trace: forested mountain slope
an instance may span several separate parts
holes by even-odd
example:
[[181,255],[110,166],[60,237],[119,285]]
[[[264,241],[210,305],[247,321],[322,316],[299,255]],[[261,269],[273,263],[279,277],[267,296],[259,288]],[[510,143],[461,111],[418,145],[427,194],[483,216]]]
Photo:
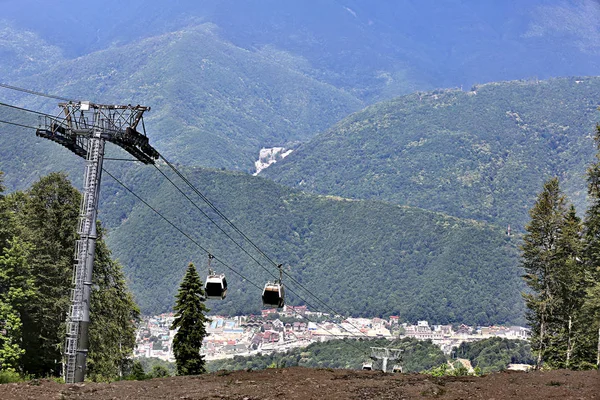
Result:
[[[473,221],[463,220],[424,210],[368,201],[355,201],[305,194],[276,184],[262,178],[236,173],[185,168],[185,173],[215,205],[277,262],[283,263],[286,271],[339,312],[367,316],[396,314],[407,320],[426,319],[436,322],[463,322],[473,324],[514,323],[522,321],[521,283],[514,237],[507,237],[503,229]],[[144,313],[156,313],[170,310],[177,287],[189,262],[194,262],[203,276],[207,273],[207,255],[105,175],[100,217],[110,227],[108,241],[115,254],[125,266],[131,287]],[[114,165],[108,165],[107,170],[115,173],[137,193],[206,248],[260,287],[253,286],[217,263],[215,268],[228,274],[229,289],[226,301],[210,302],[208,306],[214,313],[258,313],[261,306],[260,296],[263,284],[272,277],[231,242],[186,200],[151,166],[123,171]],[[275,268],[243,242],[240,237],[203,206],[207,213],[217,221],[273,274]],[[300,300],[288,289],[288,304],[302,304]],[[316,300],[307,297],[312,307],[327,312]],[[284,275],[284,283],[296,291],[297,287]]]
[[[17,81],[16,86],[35,89],[78,100],[89,100],[104,104],[140,104],[152,107],[146,118],[150,140],[166,157],[188,164],[252,171],[261,147],[284,145],[307,139],[361,107],[362,103],[351,95],[328,84],[320,82],[281,62],[267,51],[259,54],[250,52],[235,46],[219,37],[214,26],[207,24],[147,39],[120,47],[113,47],[78,58],[57,63],[43,72]],[[3,88],[0,92],[0,101],[46,112],[58,113],[57,100],[19,96]],[[0,143],[0,161],[18,156],[21,150],[36,145],[35,140],[10,138],[10,142]],[[15,128],[1,124],[2,140]],[[40,153],[50,158],[55,153],[44,150]],[[0,107],[0,118],[9,111],[4,107]],[[30,115],[33,124],[37,125],[37,116]],[[0,167],[11,173],[1,162]],[[48,159],[41,163],[52,162]]]
[[376,104],[350,116],[323,134],[316,137],[285,159],[260,173],[278,182],[308,191],[352,198],[375,199],[430,209],[461,217],[488,221],[521,229],[529,217],[527,212],[545,180],[552,176],[559,176],[561,184],[579,210],[583,210],[586,191],[584,174],[594,152],[591,136],[600,117],[597,107],[600,102],[600,77],[554,79],[546,81],[518,81],[474,86],[470,91],[444,90],[415,94]]

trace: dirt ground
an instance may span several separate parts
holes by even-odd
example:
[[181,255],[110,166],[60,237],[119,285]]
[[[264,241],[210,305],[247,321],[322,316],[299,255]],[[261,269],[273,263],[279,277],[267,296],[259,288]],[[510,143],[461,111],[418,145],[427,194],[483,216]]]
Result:
[[385,374],[381,372],[296,368],[272,369],[261,371],[220,372],[199,376],[166,378],[143,381],[127,381],[111,383],[90,383],[69,385],[43,380],[26,383],[0,385],[0,399],[33,399],[37,400],[54,399],[171,399],[234,399],[238,400],[281,399],[423,399],[429,398],[444,399],[485,399],[489,400],[518,399],[600,399],[600,371],[577,372],[569,371],[531,372],[503,372],[480,377],[452,377],[436,378],[424,375],[409,374],[403,375]]

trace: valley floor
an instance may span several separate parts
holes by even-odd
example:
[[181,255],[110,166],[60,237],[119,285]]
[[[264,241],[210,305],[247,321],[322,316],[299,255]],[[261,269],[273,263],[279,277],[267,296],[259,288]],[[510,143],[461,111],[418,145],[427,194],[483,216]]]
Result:
[[577,372],[564,370],[544,372],[503,372],[480,377],[448,377],[438,378],[418,374],[395,375],[372,371],[361,371],[296,368],[271,369],[260,371],[219,372],[196,377],[175,377],[141,381],[127,381],[112,383],[93,383],[65,385],[50,381],[0,385],[0,398],[5,400],[14,399],[154,399],[237,399],[241,400],[276,399],[420,399],[427,398],[454,399],[600,399],[600,371]]

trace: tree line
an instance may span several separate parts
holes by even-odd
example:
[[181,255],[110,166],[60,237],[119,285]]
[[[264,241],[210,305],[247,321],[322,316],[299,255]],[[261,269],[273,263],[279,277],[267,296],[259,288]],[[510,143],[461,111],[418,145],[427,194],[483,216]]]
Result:
[[[61,376],[62,372],[62,356],[66,332],[65,323],[71,301],[74,250],[81,195],[71,184],[64,173],[53,173],[34,183],[29,189],[5,195],[0,171],[0,372],[10,372],[33,377]],[[111,253],[103,239],[104,231],[98,221],[98,237],[95,257],[91,304],[90,342],[87,363],[88,377],[94,380],[114,380],[128,371],[132,352],[135,345],[135,330],[140,311],[127,287],[121,265],[111,258]]]
[[525,273],[523,277],[529,289],[523,296],[527,307],[527,318],[532,330],[531,342],[532,350],[536,357],[536,367],[584,369],[598,367],[600,363],[600,124],[594,138],[597,150],[596,161],[587,169],[588,193],[588,207],[583,220],[577,215],[574,205],[568,203],[567,198],[560,187],[558,178],[548,179],[530,212],[531,219],[526,228],[522,248],[522,263]]

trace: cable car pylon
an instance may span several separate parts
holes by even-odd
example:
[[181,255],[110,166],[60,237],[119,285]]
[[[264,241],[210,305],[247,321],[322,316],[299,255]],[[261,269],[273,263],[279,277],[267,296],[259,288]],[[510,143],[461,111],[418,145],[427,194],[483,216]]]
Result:
[[[143,114],[151,108],[143,106],[119,105],[105,105],[88,102],[59,103],[64,117],[45,117],[43,127],[36,129],[36,135],[58,143],[86,160],[83,185],[83,194],[78,223],[78,239],[75,245],[73,284],[70,309],[67,324],[66,341],[64,350],[65,366],[64,377],[66,383],[84,382],[89,341],[90,305],[93,268],[97,235],[96,224],[105,142],[108,141],[117,145],[145,164],[153,164],[160,154],[149,144],[143,122]],[[137,131],[140,121],[143,133]]]
[[[387,366],[388,360],[400,360],[403,349],[382,348],[378,347],[371,347],[371,359],[376,360],[383,359],[382,368],[382,372],[387,372]],[[395,364],[393,368],[393,372],[401,372],[402,368],[399,364]],[[370,369],[365,367],[367,363],[363,363],[363,369],[368,369],[368,370],[372,369],[372,364]]]

